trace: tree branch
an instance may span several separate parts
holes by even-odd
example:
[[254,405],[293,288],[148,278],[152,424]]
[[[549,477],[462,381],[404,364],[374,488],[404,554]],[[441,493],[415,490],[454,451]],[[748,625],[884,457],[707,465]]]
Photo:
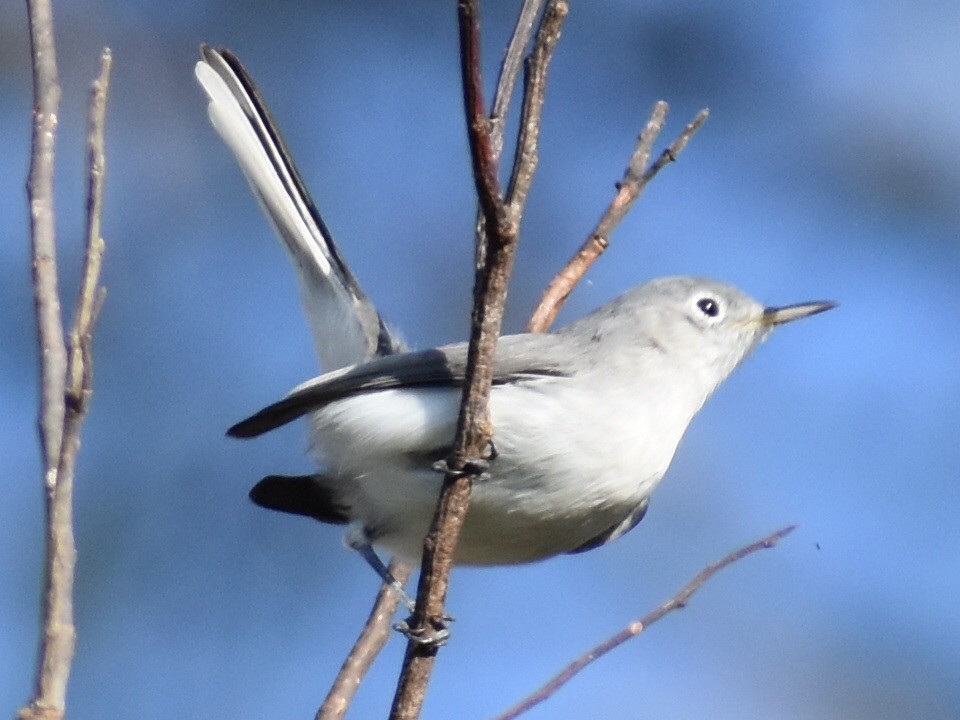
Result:
[[[500,159],[503,145],[503,133],[517,78],[522,64],[522,60],[533,31],[533,25],[545,0],[524,0],[523,4],[502,61],[497,85],[491,106],[488,121],[492,155],[498,164]],[[477,212],[476,227],[475,269],[479,271],[485,263],[486,241],[482,209]]]
[[[317,720],[338,720],[344,716],[360,683],[389,637],[389,625],[396,610],[397,600],[393,592],[381,589],[358,639],[348,655],[324,702],[316,715]],[[533,32],[533,25],[545,0],[525,0],[506,50],[488,122],[489,147],[487,151],[490,166],[498,167],[503,141],[503,129],[522,59]],[[549,50],[541,49],[537,56],[536,82],[526,81],[522,127],[526,129],[525,139],[518,142],[519,149],[514,160],[514,174],[521,163],[531,163],[535,169],[537,147],[536,142],[542,105],[543,83],[550,54],[559,36],[559,25],[568,10],[565,2],[552,2],[553,6],[562,6],[562,10],[547,10],[560,19],[549,22],[551,36]],[[485,257],[485,214],[481,207],[478,211],[478,258]],[[405,583],[412,570],[395,558],[390,565],[394,577]],[[521,215],[526,192],[518,200],[516,191],[512,191],[510,205],[518,219]],[[475,87],[480,87],[478,75],[472,81]],[[532,178],[532,169],[524,177]],[[478,270],[483,267],[483,262],[478,261]],[[539,34],[545,33],[543,22]],[[480,53],[476,44],[473,51]]]
[[491,141],[495,156],[499,159],[503,142],[503,132],[516,81],[522,64],[522,59],[533,32],[534,23],[545,0],[524,0],[524,2],[505,52],[496,89],[489,116]]
[[645,172],[641,172],[648,159],[653,143],[662,128],[668,108],[665,102],[659,101],[654,107],[646,126],[641,134],[622,181],[618,183],[616,195],[583,245],[551,282],[541,299],[527,327],[529,332],[542,332],[552,324],[561,306],[585,272],[609,245],[610,236],[648,184],[665,165],[676,160],[696,131],[701,127],[708,117],[708,110],[701,110],[678,137]]
[[551,0],[543,15],[534,47],[525,64],[525,83],[519,130],[513,166],[507,192],[507,202],[517,215],[521,216],[538,162],[538,144],[545,93],[546,79],[553,53],[560,36],[562,25],[569,11],[568,3],[564,0]]
[[67,361],[61,313],[56,265],[56,238],[53,188],[55,144],[61,91],[57,72],[51,0],[27,0],[30,33],[33,79],[33,124],[31,162],[27,188],[30,211],[34,298],[38,332],[41,390],[39,426],[45,473],[46,492],[50,494],[55,486],[64,415],[64,389]]
[[643,617],[631,623],[621,631],[584,653],[537,691],[498,717],[494,720],[512,720],[550,697],[584,668],[612,650],[640,634],[651,625],[671,612],[685,607],[692,595],[717,573],[732,564],[760,550],[774,547],[778,542],[794,530],[796,526],[792,525],[783,528],[755,542],[738,549],[703,569],[685,586],[668,600]]
[[[474,300],[464,391],[453,450],[447,461],[447,472],[431,529],[426,538],[416,606],[411,622],[413,636],[409,642],[390,717],[411,719],[419,716],[438,647],[437,642],[422,642],[436,638],[436,630],[442,626],[443,608],[456,547],[466,514],[473,482],[483,470],[482,457],[493,434],[488,412],[495,348],[501,325],[509,275],[512,267],[519,225],[519,212],[505,201],[499,187],[498,156],[491,139],[482,96],[478,0],[461,0],[458,4],[464,101],[475,183],[483,219],[483,232],[477,236],[478,252],[483,262],[475,277]],[[529,153],[514,160],[521,165],[532,161]],[[522,167],[515,173],[522,174],[528,171]]]
[[[31,174],[28,190],[33,220],[31,235],[34,247],[34,284],[37,301],[37,323],[41,346],[41,434],[44,453],[47,521],[45,580],[41,642],[34,698],[17,713],[20,720],[59,719],[64,716],[66,692],[77,637],[73,621],[73,591],[76,550],[73,532],[72,491],[76,456],[80,442],[80,430],[88,408],[92,390],[92,332],[104,295],[98,284],[104,245],[100,233],[103,193],[105,112],[111,58],[109,50],[103,50],[99,78],[94,84],[90,104],[88,139],[88,181],[86,249],[76,313],[70,333],[69,353],[64,342],[58,293],[52,197],[52,166],[43,170],[40,183],[35,169],[52,161],[56,105],[49,106],[50,99],[38,100]],[[52,15],[46,2],[29,3],[35,62],[35,94],[57,82],[52,40]],[[51,466],[49,454],[57,449]],[[52,356],[46,351],[57,348]]]
[[[318,711],[315,720],[339,720],[344,717],[358,688],[376,657],[386,644],[392,633],[391,622],[395,614],[399,599],[390,585],[382,584],[370,613],[361,633],[344,662],[327,696]],[[394,557],[388,568],[394,578],[402,584],[406,583],[411,572],[411,567]]]

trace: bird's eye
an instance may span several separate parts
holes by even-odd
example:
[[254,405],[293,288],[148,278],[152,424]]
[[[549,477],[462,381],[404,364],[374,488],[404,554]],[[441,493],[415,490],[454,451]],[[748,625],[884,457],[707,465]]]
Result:
[[716,317],[720,311],[719,303],[713,298],[706,297],[698,300],[696,304],[699,309],[707,316],[712,317]]

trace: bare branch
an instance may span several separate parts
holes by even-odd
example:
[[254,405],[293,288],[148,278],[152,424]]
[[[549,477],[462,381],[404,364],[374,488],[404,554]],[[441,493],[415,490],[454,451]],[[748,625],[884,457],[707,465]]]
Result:
[[[366,623],[317,715],[317,720],[325,720],[343,717],[362,679],[389,636],[389,625],[397,604],[393,593],[381,590]],[[487,176],[483,181],[489,188],[491,171],[495,178],[502,148],[503,129],[523,55],[533,33],[533,25],[545,0],[525,0],[504,56],[497,87],[487,122],[488,146],[481,145]],[[523,128],[529,128],[514,161],[514,174],[519,164],[530,163],[532,167],[525,177],[531,178],[536,162],[536,140],[543,94],[543,79],[552,49],[559,35],[559,25],[566,13],[566,2],[554,2],[553,5],[563,5],[562,15],[555,9],[552,14],[559,17],[559,21],[551,21],[550,44],[549,51],[541,50],[536,61],[536,88],[525,88]],[[479,73],[479,35],[473,35],[469,41],[475,69],[470,81],[471,97],[465,100],[471,107],[471,117],[476,118],[477,102],[482,107],[481,80]],[[478,273],[484,268],[486,253],[486,215],[482,206],[478,209],[477,232],[477,263]],[[390,565],[394,576],[405,582],[411,570],[395,559]],[[510,202],[518,222],[523,202]]]
[[98,287],[104,247],[101,229],[105,159],[104,147],[106,106],[112,57],[110,49],[104,49],[101,55],[100,73],[92,88],[88,124],[88,175],[86,252],[78,300],[70,336],[69,361],[66,389],[68,404],[81,417],[86,412],[92,385],[92,333],[105,293]]
[[64,412],[64,386],[67,362],[59,295],[56,262],[56,236],[53,186],[55,143],[61,92],[57,72],[51,0],[27,0],[30,31],[33,78],[33,127],[30,171],[27,187],[30,210],[34,297],[38,332],[41,390],[39,425],[47,494],[53,493],[61,444]]
[[507,201],[517,218],[521,218],[527,195],[538,163],[538,145],[547,74],[554,50],[559,39],[563,22],[570,10],[566,0],[551,0],[545,11],[537,35],[537,39],[525,67],[525,84],[520,124],[512,172],[507,193]]
[[474,179],[487,232],[495,230],[502,235],[515,231],[513,219],[500,194],[498,171],[499,167],[499,156],[492,143],[483,99],[479,18],[475,0],[462,0],[457,4],[460,18],[460,37],[462,80]]
[[703,569],[685,586],[668,600],[643,617],[631,623],[621,631],[589,650],[574,661],[537,691],[501,715],[497,716],[496,720],[512,720],[547,699],[583,669],[612,650],[640,634],[651,625],[669,613],[685,607],[692,595],[717,573],[732,564],[760,550],[774,547],[778,542],[794,530],[796,526],[792,525],[783,528],[755,542],[738,549]]
[[[316,720],[339,720],[344,717],[360,684],[376,657],[390,638],[392,631],[390,624],[395,614],[399,599],[397,595],[389,585],[383,584],[377,596],[373,607],[361,633],[344,662],[328,694],[316,715]],[[405,584],[411,572],[410,567],[394,557],[389,566],[389,571],[401,584]]]
[[[516,81],[522,63],[521,61],[532,34],[532,28],[544,0],[524,0],[521,10],[505,52],[495,93],[488,120],[491,149],[495,163],[499,164],[503,143],[503,133]],[[477,212],[476,231],[475,269],[479,272],[485,263],[486,241],[482,207]]]
[[477,0],[461,0],[458,4],[465,109],[476,188],[483,213],[487,242],[483,268],[477,273],[464,390],[453,449],[447,461],[448,470],[430,531],[426,537],[416,606],[411,622],[412,637],[408,645],[391,713],[393,719],[411,719],[419,716],[437,650],[436,630],[442,626],[444,605],[456,547],[466,514],[473,481],[481,472],[483,453],[490,439],[492,429],[488,416],[494,354],[501,325],[509,275],[512,267],[519,223],[500,192],[495,156],[484,111],[480,65],[480,42]]
[[[53,379],[60,394],[55,408],[46,404],[49,389],[45,385],[41,405],[41,433],[55,432],[58,451],[57,462],[44,473],[47,491],[47,525],[45,582],[42,629],[35,694],[30,703],[18,712],[19,720],[59,719],[64,716],[66,691],[75,648],[76,634],[73,622],[73,591],[76,550],[73,532],[72,491],[76,456],[80,442],[80,429],[88,408],[92,390],[92,330],[104,297],[99,280],[104,245],[100,234],[104,168],[104,126],[111,55],[108,49],[102,53],[100,74],[94,85],[90,105],[88,140],[88,181],[86,250],[75,320],[71,329],[69,350]],[[53,278],[53,285],[35,276],[35,287],[38,297],[56,292],[56,265],[52,250],[45,263]],[[52,342],[49,316],[45,318],[38,302],[38,333],[43,341]],[[54,297],[59,336],[55,341],[64,346],[58,296]],[[42,223],[53,230],[52,204],[46,210],[51,216]],[[41,152],[53,153],[52,135],[49,146]],[[44,442],[45,452],[49,452],[54,443]],[[43,21],[52,24],[52,16],[47,12]],[[35,222],[33,234],[35,248],[38,234]],[[41,371],[46,384],[47,372]],[[32,202],[32,211],[36,213],[36,204]],[[60,425],[55,428],[52,416]]]
[[546,290],[528,325],[528,332],[544,332],[553,322],[563,303],[588,268],[608,247],[611,233],[620,222],[647,185],[665,165],[676,160],[696,131],[701,127],[708,117],[708,110],[701,110],[678,137],[647,170],[641,173],[640,169],[645,165],[653,143],[662,128],[667,110],[667,104],[660,101],[655,106],[638,142],[622,181],[617,187],[617,193],[586,241],[568,263],[555,277]]
[[495,156],[499,159],[503,142],[503,131],[516,80],[522,64],[522,59],[533,32],[533,25],[545,0],[525,0],[517,20],[513,33],[506,49],[490,113],[490,136]]

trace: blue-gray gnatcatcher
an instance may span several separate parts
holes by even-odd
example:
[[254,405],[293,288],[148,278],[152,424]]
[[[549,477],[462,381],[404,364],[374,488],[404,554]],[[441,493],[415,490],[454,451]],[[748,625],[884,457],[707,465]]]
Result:
[[[521,334],[501,337],[497,350],[490,410],[494,431],[487,475],[475,484],[456,560],[470,565],[515,564],[592,549],[624,535],[640,521],[690,421],[721,382],[778,325],[830,309],[834,303],[814,302],[767,309],[734,287],[701,278],[675,277],[656,279],[627,292],[581,320],[549,334]],[[305,415],[310,417],[313,453],[323,471],[310,477],[267,477],[252,490],[252,499],[264,506],[349,525],[347,541],[377,567],[371,543],[410,559],[419,558],[443,477],[432,466],[447,455],[453,438],[465,367],[465,343],[417,352],[407,352],[354,281],[321,221],[260,98],[239,62],[228,51],[205,48],[195,71],[209,98],[212,123],[233,151],[292,258],[322,361],[329,372],[301,385],[283,399],[229,429],[233,437],[253,437]]]

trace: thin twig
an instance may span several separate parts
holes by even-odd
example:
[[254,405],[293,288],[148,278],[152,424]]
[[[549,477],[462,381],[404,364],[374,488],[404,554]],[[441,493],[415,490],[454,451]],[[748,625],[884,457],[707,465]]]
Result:
[[512,216],[500,193],[499,172],[499,156],[492,143],[483,98],[479,20],[477,2],[473,0],[462,0],[458,4],[460,20],[460,37],[462,80],[473,173],[481,211],[484,217],[484,224],[488,232],[495,231],[502,236],[515,232]]
[[[30,703],[18,712],[19,720],[58,720],[64,716],[66,691],[75,648],[76,634],[73,619],[73,592],[76,551],[73,529],[72,494],[76,457],[80,442],[80,430],[88,409],[92,390],[92,332],[104,295],[99,283],[104,245],[100,232],[105,161],[104,150],[104,128],[111,56],[109,50],[103,51],[98,79],[94,84],[90,104],[88,136],[88,184],[86,250],[75,317],[70,333],[69,352],[56,380],[60,395],[54,414],[59,413],[58,454],[55,467],[45,472],[45,484],[48,490],[45,583],[41,642],[35,694]],[[46,396],[44,392],[41,408],[41,427],[48,427]],[[34,276],[38,296],[51,290]],[[38,306],[38,334],[44,336],[44,319]],[[55,261],[52,254],[48,257],[49,271],[56,277]],[[57,323],[62,328],[57,298]],[[47,14],[45,21],[52,23],[52,17]],[[63,346],[62,329],[59,343]],[[46,150],[52,154],[52,144]]]
[[731,553],[701,570],[690,582],[668,600],[640,619],[630,623],[626,628],[589,650],[574,661],[537,691],[501,715],[497,716],[496,720],[512,720],[547,699],[583,669],[604,655],[632,638],[637,636],[654,623],[671,612],[685,607],[691,596],[717,573],[732,564],[760,550],[774,547],[778,542],[794,530],[796,526],[792,525],[783,528],[755,542],[745,546]]
[[[392,635],[391,622],[395,614],[399,599],[396,593],[388,584],[382,584],[372,609],[361,633],[344,662],[328,694],[316,715],[316,720],[339,720],[344,717],[362,681],[376,657]],[[405,584],[411,572],[411,567],[394,557],[389,566],[389,571],[401,584]]]
[[[516,82],[522,64],[522,60],[533,31],[533,25],[545,0],[524,0],[510,40],[506,49],[488,119],[492,158],[499,164],[503,143],[503,133]],[[476,239],[475,258],[475,270],[479,272],[485,263],[487,242],[482,208],[478,208],[475,226]]]
[[[493,359],[501,325],[508,281],[513,262],[518,226],[500,191],[495,157],[492,150],[482,97],[478,0],[462,0],[458,3],[465,110],[477,192],[484,216],[488,245],[483,269],[477,274],[474,291],[474,303],[463,395],[453,449],[447,461],[449,470],[445,478],[431,528],[426,538],[416,606],[411,622],[411,631],[428,641],[442,624],[444,605],[456,547],[466,514],[473,482],[480,471],[480,459],[491,437],[488,407],[492,381]],[[438,647],[437,643],[422,643],[412,638],[408,645],[390,718],[410,720],[419,716]]]
[[110,49],[104,49],[101,55],[100,73],[92,88],[88,124],[88,174],[86,252],[78,300],[70,338],[67,390],[68,408],[73,408],[81,418],[86,411],[92,384],[92,353],[91,348],[92,332],[105,295],[99,283],[104,243],[101,232],[105,162],[104,150],[106,107],[112,58]]
[[503,142],[503,132],[516,81],[519,75],[523,57],[533,32],[533,26],[545,0],[525,0],[521,9],[510,40],[506,48],[489,116],[490,124],[490,134],[494,155],[499,159]]
[[700,111],[677,138],[645,172],[639,172],[647,160],[639,161],[644,154],[648,157],[653,142],[662,127],[667,109],[666,103],[657,102],[644,130],[641,134],[622,182],[618,184],[616,195],[583,245],[551,282],[542,297],[527,327],[529,332],[542,332],[552,324],[561,306],[584,273],[609,245],[610,235],[626,214],[647,185],[665,165],[676,160],[696,131],[701,127],[708,117],[707,109]]
[[517,218],[521,217],[526,200],[538,162],[538,145],[545,94],[545,85],[550,62],[561,33],[562,24],[569,11],[567,0],[551,0],[546,9],[540,25],[534,47],[525,65],[525,82],[519,130],[511,176],[508,186],[506,200]]
[[31,160],[27,190],[30,209],[34,297],[38,331],[41,390],[39,425],[47,493],[51,494],[56,483],[56,470],[60,454],[64,412],[64,386],[67,366],[56,264],[56,239],[53,185],[55,144],[61,90],[59,85],[53,31],[53,18],[50,0],[27,0],[30,31],[33,78],[33,105],[34,109]]

